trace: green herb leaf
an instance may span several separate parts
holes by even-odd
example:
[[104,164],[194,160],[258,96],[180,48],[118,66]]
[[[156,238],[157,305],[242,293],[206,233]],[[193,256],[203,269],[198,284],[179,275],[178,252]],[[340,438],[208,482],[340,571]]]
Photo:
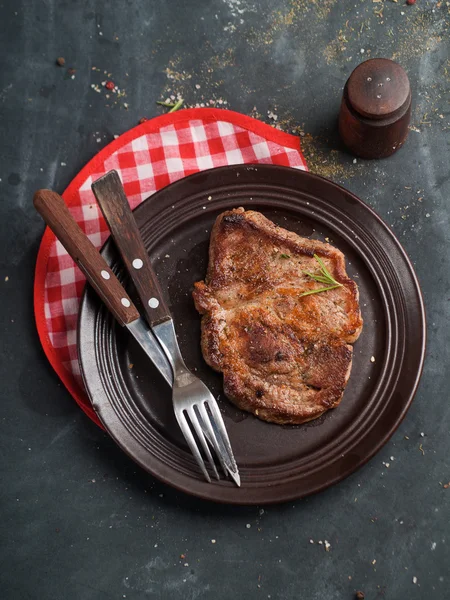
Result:
[[340,287],[343,285],[338,283],[338,284],[327,287],[318,288],[306,291],[301,294],[300,293],[300,297],[323,292],[334,289],[338,287]]
[[172,113],[180,109],[185,101],[182,99],[179,100],[178,100],[176,104],[169,111],[169,113]]
[[332,276],[330,272],[329,272],[321,258],[318,255],[314,254],[314,258],[317,260],[321,267],[321,270],[324,276],[326,277],[335,284],[338,285],[342,285],[337,282]]
[[280,253],[280,258],[285,259],[289,259],[290,257],[290,255],[283,253],[281,255]]
[[309,290],[301,294],[300,293],[300,297],[316,293],[327,291],[338,287],[342,287],[342,284],[336,281],[326,267],[324,263],[320,257],[314,254],[314,258],[316,259],[320,266],[320,274],[314,274],[307,271],[303,271],[303,273],[318,283],[327,284],[327,287],[323,287],[315,289]]
[[156,101],[156,104],[166,107],[170,108],[175,106],[176,105],[172,103],[168,103],[161,101]]

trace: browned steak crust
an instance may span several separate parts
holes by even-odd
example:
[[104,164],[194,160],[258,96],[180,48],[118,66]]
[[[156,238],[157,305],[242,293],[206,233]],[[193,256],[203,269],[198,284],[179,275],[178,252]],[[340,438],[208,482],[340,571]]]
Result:
[[[202,349],[205,360],[213,368],[223,373],[225,394],[238,406],[267,421],[297,424],[313,419],[339,404],[350,373],[352,358],[352,344],[358,337],[362,328],[357,285],[346,275],[344,255],[331,245],[301,237],[277,226],[259,213],[239,208],[223,213],[217,218],[211,234],[208,269],[205,281],[195,283],[193,295],[197,310],[202,314]],[[302,292],[324,286],[306,275],[304,271],[318,273],[320,268],[313,254],[318,255],[341,287],[321,293],[301,296]]]

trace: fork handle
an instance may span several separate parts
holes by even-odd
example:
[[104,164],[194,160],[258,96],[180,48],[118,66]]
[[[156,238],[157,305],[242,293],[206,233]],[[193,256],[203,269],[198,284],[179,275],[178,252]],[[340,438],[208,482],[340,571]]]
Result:
[[50,228],[85,275],[87,279],[110,311],[121,325],[126,325],[137,319],[140,315],[126,292],[106,262],[78,225],[70,213],[62,197],[51,190],[42,189],[37,191],[34,196],[33,202],[36,209]]
[[144,245],[138,228],[120,179],[116,171],[112,170],[92,184],[92,189],[113,237],[127,270],[131,277],[142,302],[149,325],[153,327],[171,318],[170,312],[164,301],[163,294]]

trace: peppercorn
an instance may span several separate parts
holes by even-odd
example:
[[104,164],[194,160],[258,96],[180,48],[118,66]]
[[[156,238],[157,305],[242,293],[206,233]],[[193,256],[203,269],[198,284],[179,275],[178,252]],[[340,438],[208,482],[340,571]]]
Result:
[[65,59],[62,57],[58,57],[56,60],[56,64],[61,67],[63,67],[65,64]]
[[143,117],[139,120],[139,124],[142,124],[148,120],[147,118]]
[[359,600],[364,600],[365,596],[364,592],[360,591],[357,591],[356,594],[356,599]]
[[113,81],[107,81],[105,85],[105,88],[109,90],[113,90],[115,87],[115,85]]

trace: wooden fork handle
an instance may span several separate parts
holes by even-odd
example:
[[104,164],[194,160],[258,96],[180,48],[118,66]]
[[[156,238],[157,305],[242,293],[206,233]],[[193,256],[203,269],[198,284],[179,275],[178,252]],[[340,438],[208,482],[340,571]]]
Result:
[[170,312],[165,303],[162,291],[146,250],[117,171],[112,170],[92,184],[92,189],[111,232],[116,245],[135,286],[143,305],[149,325],[153,327],[171,318]]
[[139,313],[123,287],[106,262],[73,218],[64,202],[63,198],[54,191],[42,189],[35,193],[33,202],[36,209],[70,255],[80,268],[107,307],[121,325],[126,325],[140,317]]

